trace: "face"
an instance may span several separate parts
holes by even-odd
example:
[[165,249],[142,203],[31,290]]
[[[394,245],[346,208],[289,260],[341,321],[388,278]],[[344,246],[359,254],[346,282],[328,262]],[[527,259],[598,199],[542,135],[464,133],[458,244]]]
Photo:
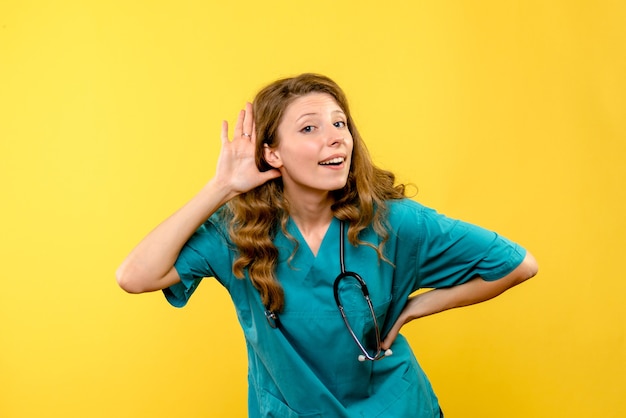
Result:
[[265,147],[265,158],[268,163],[281,171],[285,192],[290,195],[306,193],[328,194],[329,191],[341,189],[346,183],[349,171],[353,146],[353,140],[347,125],[347,117],[333,97],[325,93],[312,93],[295,99],[286,109],[278,128],[278,145],[274,148]]

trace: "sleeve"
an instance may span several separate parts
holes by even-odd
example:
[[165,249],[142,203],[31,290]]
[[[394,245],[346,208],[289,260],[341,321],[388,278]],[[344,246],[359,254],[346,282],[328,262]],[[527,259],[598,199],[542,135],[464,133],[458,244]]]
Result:
[[162,290],[167,301],[174,307],[184,307],[204,277],[214,277],[223,285],[228,288],[229,281],[232,277],[233,247],[227,238],[225,231],[220,230],[211,218],[199,227],[182,249],[174,265],[180,277],[180,282]]
[[414,291],[420,288],[437,288],[455,286],[466,282],[476,277],[480,277],[489,281],[500,279],[515,269],[523,260],[526,254],[525,249],[492,231],[461,221],[449,218],[436,212],[430,208],[423,207],[421,218],[421,236],[419,240],[416,259],[417,285]]

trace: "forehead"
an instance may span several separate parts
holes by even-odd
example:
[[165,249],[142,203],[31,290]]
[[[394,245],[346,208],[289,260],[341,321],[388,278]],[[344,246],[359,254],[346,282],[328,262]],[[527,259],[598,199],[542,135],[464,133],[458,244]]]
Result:
[[284,117],[286,119],[297,118],[307,114],[315,114],[335,112],[343,112],[343,110],[336,101],[330,94],[314,92],[297,98],[290,103],[285,110]]

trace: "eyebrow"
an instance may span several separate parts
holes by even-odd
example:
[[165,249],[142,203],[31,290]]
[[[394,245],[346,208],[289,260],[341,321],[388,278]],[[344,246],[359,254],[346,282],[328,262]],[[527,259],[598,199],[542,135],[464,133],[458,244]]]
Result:
[[[307,113],[303,114],[296,119],[296,122],[300,121],[299,120],[308,116],[317,116],[318,114],[317,112],[313,112],[311,113]],[[331,114],[336,114],[338,113],[345,116],[345,114],[342,110],[338,109],[332,111]]]

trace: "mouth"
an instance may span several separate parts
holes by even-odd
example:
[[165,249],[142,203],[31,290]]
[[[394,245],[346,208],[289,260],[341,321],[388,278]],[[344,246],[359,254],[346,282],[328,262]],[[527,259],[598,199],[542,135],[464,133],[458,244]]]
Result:
[[325,166],[338,166],[344,163],[346,159],[345,157],[335,157],[319,162],[318,165]]

